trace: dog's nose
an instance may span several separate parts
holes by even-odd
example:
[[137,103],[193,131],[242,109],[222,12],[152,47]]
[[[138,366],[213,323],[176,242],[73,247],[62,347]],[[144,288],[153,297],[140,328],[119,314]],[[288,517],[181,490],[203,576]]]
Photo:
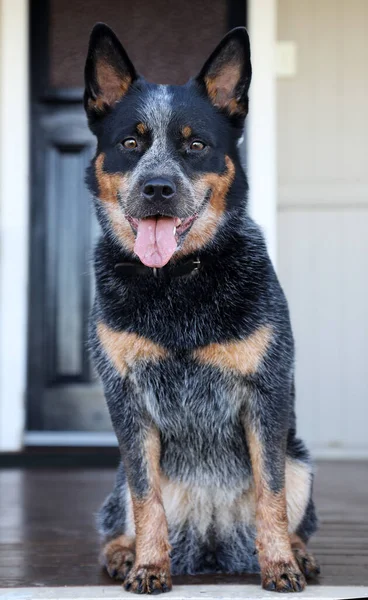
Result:
[[173,181],[167,179],[158,177],[147,180],[143,185],[143,196],[148,200],[170,200],[174,195],[176,191],[176,187]]

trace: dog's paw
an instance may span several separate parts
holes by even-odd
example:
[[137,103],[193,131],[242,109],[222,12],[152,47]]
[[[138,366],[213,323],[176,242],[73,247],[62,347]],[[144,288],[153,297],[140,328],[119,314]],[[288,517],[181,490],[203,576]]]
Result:
[[306,582],[304,576],[297,566],[297,565],[292,563],[278,563],[270,564],[262,575],[262,587],[267,590],[284,593],[287,592],[300,592],[305,588]]
[[124,540],[120,542],[118,538],[105,545],[100,556],[100,563],[107,571],[110,577],[115,579],[124,581],[134,563],[135,557],[134,550],[132,545],[124,545]]
[[317,561],[312,554],[301,548],[293,548],[294,555],[300,569],[304,575],[308,579],[316,579],[320,574],[320,567]]
[[172,587],[171,577],[169,568],[168,568],[151,565],[149,566],[137,566],[132,569],[123,584],[126,591],[127,591],[139,594],[158,594],[170,591]]

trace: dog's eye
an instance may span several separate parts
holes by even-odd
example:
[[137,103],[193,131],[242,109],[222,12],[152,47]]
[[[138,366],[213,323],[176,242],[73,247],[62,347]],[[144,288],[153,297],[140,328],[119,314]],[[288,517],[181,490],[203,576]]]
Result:
[[196,140],[192,142],[190,146],[190,150],[197,151],[201,151],[205,148],[205,144],[202,142],[198,140]]
[[137,141],[133,138],[127,138],[121,142],[125,149],[135,149],[137,146]]

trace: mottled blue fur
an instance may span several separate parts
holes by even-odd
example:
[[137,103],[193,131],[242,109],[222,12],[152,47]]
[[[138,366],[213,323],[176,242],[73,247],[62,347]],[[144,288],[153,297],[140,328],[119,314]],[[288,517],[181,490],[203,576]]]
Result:
[[[220,515],[216,513],[222,497],[229,497],[229,508],[247,503],[254,482],[247,431],[256,431],[262,452],[262,475],[270,494],[278,498],[285,488],[285,463],[310,476],[309,452],[297,437],[294,406],[294,345],[287,303],[270,260],[263,236],[247,212],[247,184],[237,148],[248,106],[248,89],[251,75],[249,43],[245,30],[236,30],[224,39],[196,79],[181,87],[154,86],[139,78],[116,38],[102,25],[93,31],[86,69],[86,107],[90,125],[98,140],[97,152],[87,176],[103,232],[95,251],[96,295],[90,330],[91,351],[102,383],[123,459],[118,471],[115,487],[98,514],[98,529],[105,542],[127,532],[127,488],[137,503],[146,500],[152,490],[152,466],[145,446],[151,430],[158,432],[160,447],[160,472],[167,481],[208,498],[209,523],[202,533],[193,513],[188,513],[179,528],[169,519],[172,573],[225,572],[259,572],[256,548],[256,529],[253,515],[242,520],[227,514],[226,502]],[[166,277],[156,277],[155,271],[126,275],[116,272],[115,265],[122,262],[139,263],[131,247],[116,236],[100,196],[101,186],[95,164],[102,157],[105,178],[122,176],[130,193],[121,191],[112,199],[123,221],[126,214],[138,219],[165,214],[183,218],[197,210],[201,219],[214,191],[207,182],[206,175],[219,182],[227,175],[227,165],[232,164],[235,173],[223,195],[224,206],[213,235],[190,254],[170,260]],[[220,367],[197,359],[195,352],[211,345],[245,341],[264,328],[271,333],[266,348],[259,351],[259,365],[242,373],[234,367]],[[164,350],[159,359],[145,358],[120,371],[98,333],[101,324],[115,336],[132,334]],[[153,173],[173,173],[178,191],[170,206],[149,207],[141,192],[141,179]],[[95,107],[100,92],[95,68],[98,60],[105,60],[129,86],[126,96],[111,106]],[[309,481],[295,531],[305,543],[317,528],[312,495],[312,486]],[[289,557],[286,572],[278,575],[277,567],[268,589],[301,590],[302,574]],[[187,125],[205,142],[205,152],[194,156],[180,132]],[[200,259],[200,269],[184,277],[171,276],[174,265],[190,258]],[[212,97],[210,87],[217,78],[226,85],[223,69],[240,76],[232,88]],[[156,583],[143,584],[133,569],[135,579],[126,586],[136,585],[135,591],[166,591]],[[138,140],[134,153],[121,149],[121,139],[134,134]],[[149,132],[140,138],[136,132],[137,120],[143,120]],[[299,485],[295,475],[290,485]],[[297,489],[287,490],[297,498]]]

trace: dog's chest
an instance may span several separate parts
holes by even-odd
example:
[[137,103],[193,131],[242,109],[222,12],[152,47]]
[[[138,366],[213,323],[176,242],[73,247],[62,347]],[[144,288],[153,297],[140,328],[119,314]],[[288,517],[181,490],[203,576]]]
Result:
[[172,356],[168,359],[162,360],[139,366],[132,370],[129,377],[134,383],[139,397],[145,408],[160,429],[178,434],[184,430],[193,430],[214,431],[221,427],[226,427],[237,421],[240,408],[245,401],[246,387],[242,378],[229,371],[225,372],[207,365],[202,364],[191,357],[181,355],[177,357]]
[[113,330],[104,324],[99,322],[97,329],[99,339],[115,369],[121,375],[131,381],[136,391],[136,396],[156,422],[166,427],[176,427],[180,423],[190,423],[210,416],[215,419],[216,425],[232,419],[237,415],[242,404],[246,403],[247,385],[247,378],[254,375],[262,366],[262,362],[272,338],[272,330],[266,326],[257,327],[253,333],[241,339],[233,339],[220,343],[212,343],[191,349],[181,350],[170,349],[147,338],[132,332]]
[[199,364],[195,361],[181,357],[154,365],[147,366],[133,375],[140,403],[160,432],[161,438],[161,466],[166,476],[194,482],[238,482],[240,474],[249,472],[244,430],[241,415],[243,406],[247,401],[247,387],[244,379],[235,374]]

